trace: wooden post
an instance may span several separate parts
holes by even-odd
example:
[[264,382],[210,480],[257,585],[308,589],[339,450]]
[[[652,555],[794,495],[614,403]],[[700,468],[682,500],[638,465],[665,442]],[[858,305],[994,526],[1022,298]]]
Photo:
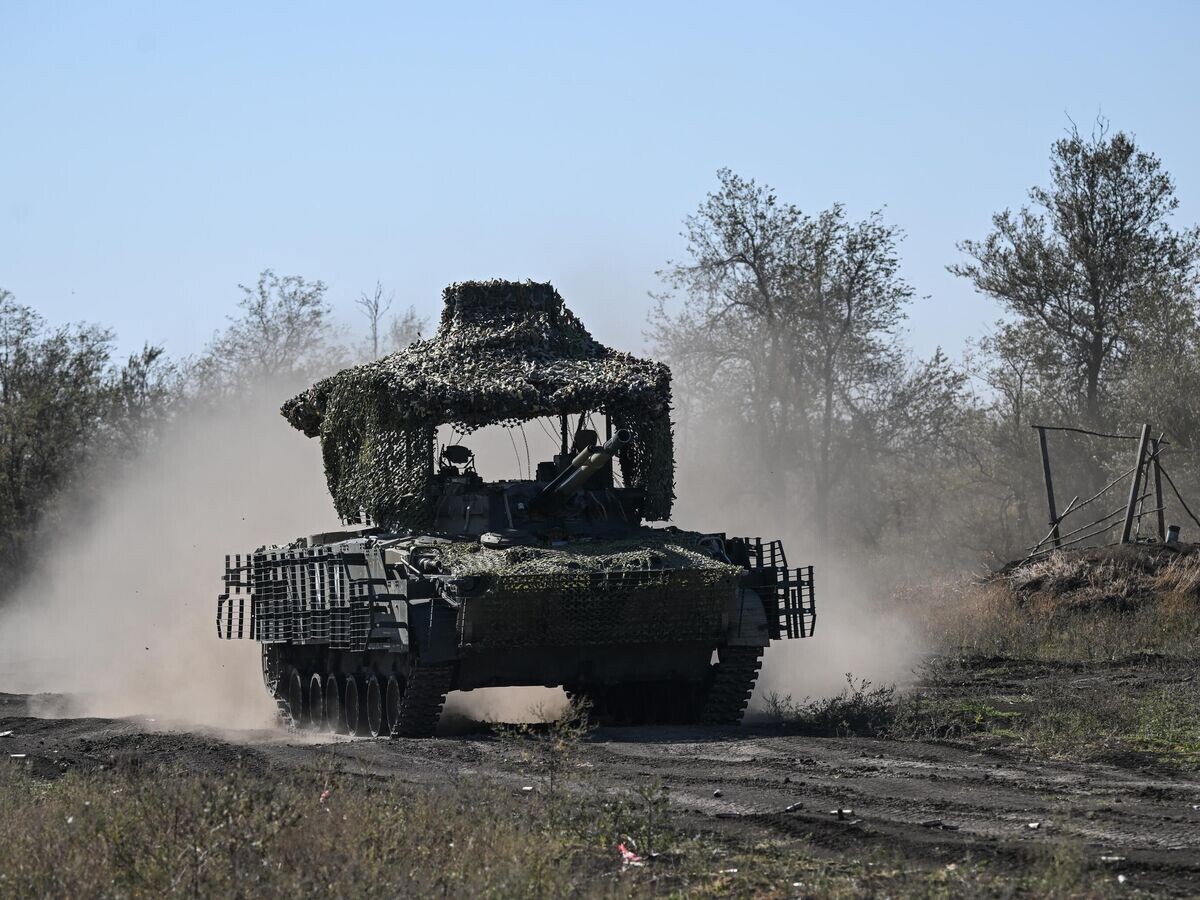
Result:
[[1150,428],[1149,424],[1144,424],[1141,432],[1132,483],[1124,521],[1122,535],[1120,543],[1124,544],[1129,542],[1135,511],[1140,493],[1146,450],[1148,445]]
[[563,457],[567,457],[569,452],[569,424],[567,415],[563,414],[560,417],[561,443],[561,448],[560,452]]
[[1159,458],[1160,443],[1159,439],[1153,439],[1151,445],[1153,457],[1153,470],[1157,515],[1157,521],[1159,540],[1165,543],[1166,539],[1165,514],[1162,487],[1162,476]]
[[1035,426],[1038,432],[1049,513],[1049,523],[1052,528],[1052,536],[1056,549],[1061,546],[1059,523],[1056,507],[1045,428],[1041,426]]

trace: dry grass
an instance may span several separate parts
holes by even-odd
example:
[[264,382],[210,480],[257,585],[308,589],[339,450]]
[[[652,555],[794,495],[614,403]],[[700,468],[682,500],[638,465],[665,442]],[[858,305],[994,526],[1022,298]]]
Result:
[[888,733],[898,737],[963,741],[994,748],[1008,747],[1053,756],[1189,769],[1200,769],[1200,689],[1192,680],[1200,656],[1200,553],[1190,546],[1174,551],[1157,544],[1053,553],[1037,561],[1011,567],[988,578],[943,585],[935,592],[901,598],[915,618],[925,622],[927,643],[936,652],[924,670],[919,690],[897,698]]
[[534,806],[486,784],[467,790],[430,791],[331,775],[328,779],[283,781],[236,771],[219,778],[166,775],[91,777],[70,775],[54,783],[37,782],[10,765],[0,768],[0,895],[93,897],[341,895],[563,896],[585,886],[588,897],[624,893],[613,880],[580,878],[584,871],[599,876],[615,868],[609,856],[573,837],[545,834]]
[[802,733],[829,737],[886,735],[892,727],[898,704],[896,686],[888,684],[877,685],[864,678],[856,682],[852,674],[846,673],[847,686],[837,695],[815,699],[808,697],[796,702],[791,695],[781,695],[771,690],[765,697],[765,712],[771,717],[794,726]]
[[1126,611],[1173,596],[1195,602],[1200,596],[1200,555],[1191,549],[1173,550],[1159,544],[1151,544],[1056,552],[1042,558],[1009,568],[1001,576],[1021,600],[1039,597],[1072,607],[1092,610],[1107,609]]
[[943,654],[972,657],[1078,661],[1115,660],[1138,655],[1163,655],[1175,658],[1200,658],[1200,553],[1141,546],[1055,553],[1037,561],[1016,566],[984,580],[947,585],[925,600],[924,614],[930,644]]
[[1167,765],[1193,771],[1200,766],[1200,690],[1190,684],[1160,686],[1143,692],[1117,693],[1104,690],[1090,692],[1071,701],[1046,699],[1020,726],[1020,735],[1032,745],[1061,758],[1086,758],[1127,763]]
[[1073,666],[1036,668],[1002,660],[941,659],[928,666],[921,689],[898,699],[888,733],[895,738],[965,742],[980,749],[1009,749],[1062,760],[1108,762],[1135,767],[1154,767],[1193,771],[1200,769],[1200,688],[1191,679],[1191,668],[1144,666],[1133,660],[1116,667]]
[[[1057,857],[1011,872],[982,860],[964,859],[953,865],[920,865],[880,849],[864,848],[849,858],[814,852],[799,838],[748,844],[722,836],[682,833],[658,788],[649,784],[631,796],[565,795],[551,825],[546,794],[504,787],[485,778],[430,787],[335,773],[290,777],[236,769],[220,777],[148,769],[66,775],[54,781],[39,780],[16,765],[0,765],[0,897],[279,897],[338,896],[561,897],[890,896],[948,898],[967,896],[1096,896],[1101,877],[1086,868],[1063,870]],[[614,846],[619,839],[646,856],[643,866],[624,867]],[[646,799],[656,808],[654,856],[645,845]]]

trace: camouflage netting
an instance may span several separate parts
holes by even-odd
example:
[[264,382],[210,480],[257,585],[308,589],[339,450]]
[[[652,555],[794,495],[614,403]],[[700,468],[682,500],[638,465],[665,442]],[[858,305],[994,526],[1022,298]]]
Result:
[[642,571],[687,570],[707,576],[701,580],[714,583],[737,575],[741,570],[737,567],[716,560],[699,546],[701,534],[692,532],[643,530],[633,540],[574,541],[560,548],[517,546],[505,548],[488,548],[476,542],[454,542],[442,547],[442,556],[452,572],[458,575],[504,574],[508,575],[635,572]]
[[380,361],[350,368],[321,381],[283,405],[282,412],[291,424],[310,437],[320,436],[328,483],[338,514],[352,522],[364,515],[386,527],[418,529],[427,525],[431,512],[429,486],[434,470],[434,429],[444,423],[466,432],[494,423],[511,427],[542,416],[607,412],[616,428],[628,428],[636,440],[618,455],[625,484],[645,490],[645,519],[667,520],[673,500],[673,440],[670,419],[670,370],[664,365],[607,348],[593,339],[550,284],[496,281],[453,284],[443,292],[444,306],[438,333]]

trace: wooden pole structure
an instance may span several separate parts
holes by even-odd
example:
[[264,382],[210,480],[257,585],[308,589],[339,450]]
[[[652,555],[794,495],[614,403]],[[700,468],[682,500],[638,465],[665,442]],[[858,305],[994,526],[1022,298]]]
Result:
[[1045,484],[1049,513],[1049,523],[1052,529],[1052,539],[1056,548],[1061,546],[1059,519],[1057,514],[1045,428],[1041,426],[1035,426],[1038,432]]
[[1157,521],[1159,540],[1165,543],[1166,539],[1165,513],[1163,499],[1161,466],[1159,461],[1160,439],[1153,439],[1151,445],[1153,460],[1153,470],[1157,515]]
[[1138,446],[1138,450],[1129,497],[1126,510],[1121,539],[1120,543],[1124,544],[1129,542],[1135,511],[1140,495],[1140,490],[1147,446],[1149,442],[1149,436],[1150,428],[1149,424],[1143,424]]

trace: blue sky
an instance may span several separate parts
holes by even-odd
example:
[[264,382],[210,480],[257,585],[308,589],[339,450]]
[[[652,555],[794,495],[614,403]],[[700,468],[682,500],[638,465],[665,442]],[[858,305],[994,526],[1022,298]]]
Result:
[[1100,111],[1161,157],[1178,182],[1181,225],[1200,220],[1199,3],[1118,3],[528,4],[57,4],[0,0],[0,284],[54,321],[88,319],[116,328],[124,351],[153,340],[179,355],[197,350],[236,307],[237,287],[265,267],[325,280],[342,319],[357,326],[351,300],[378,279],[432,317],[444,283],[494,276],[553,280],[598,337],[621,347],[638,348],[656,268],[681,255],[680,221],[710,190],[722,165],[774,186],[783,197],[812,212],[841,200],[856,217],[878,208],[905,230],[904,273],[920,296],[909,317],[910,342],[922,354],[941,344],[954,351],[996,317],[996,308],[944,271],[961,238],[983,236],[993,210],[1021,203],[1030,185],[1046,180],[1048,147],[1074,119],[1086,128]]

